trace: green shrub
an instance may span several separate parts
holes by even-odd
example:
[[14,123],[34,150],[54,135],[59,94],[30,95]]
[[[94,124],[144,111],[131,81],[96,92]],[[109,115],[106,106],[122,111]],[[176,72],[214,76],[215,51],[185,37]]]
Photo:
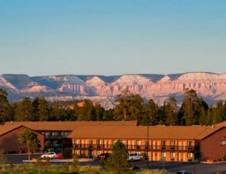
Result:
[[6,164],[7,162],[6,156],[4,155],[3,151],[0,151],[0,165]]
[[169,173],[165,170],[143,170],[145,171],[137,172],[137,174],[167,174]]
[[226,161],[226,154],[224,154],[222,158],[222,161]]
[[80,173],[78,174],[103,174],[103,169],[102,171],[101,167],[86,166],[82,166],[84,167],[80,167]]
[[[78,167],[78,169],[75,169],[68,167],[73,165],[47,165],[27,164],[23,164],[21,165],[3,165],[5,166],[3,170],[3,168],[0,168],[0,174],[115,174],[115,170],[104,170],[100,167],[86,166]],[[121,174],[169,174],[164,170],[145,170],[137,172],[129,170],[125,171]]]
[[128,158],[128,154],[127,150],[125,146],[121,141],[117,141],[117,142],[113,144],[112,153],[105,163],[105,167],[109,172],[113,172],[115,174],[125,174],[127,170],[128,172],[129,165],[127,160]]

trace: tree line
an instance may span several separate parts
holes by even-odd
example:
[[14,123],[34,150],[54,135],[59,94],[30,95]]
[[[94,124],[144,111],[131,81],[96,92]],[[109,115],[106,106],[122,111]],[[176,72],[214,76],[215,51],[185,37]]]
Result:
[[81,101],[65,102],[49,102],[43,97],[38,97],[32,100],[30,98],[26,97],[20,101],[10,103],[7,98],[7,93],[0,89],[0,122],[11,121],[73,121],[77,120],[96,121],[117,120],[115,121],[128,120],[137,120],[138,124],[145,125],[155,125],[159,124],[172,125],[208,125],[218,123],[226,120],[226,101],[218,101],[215,105],[210,106],[200,97],[197,94],[195,90],[186,90],[182,103],[179,107],[175,97],[170,97],[164,101],[163,105],[156,104],[155,101],[151,99],[147,101],[140,96],[135,94],[124,93],[116,98],[114,109],[106,110],[98,104],[93,104],[93,102],[89,100],[82,100],[82,106],[78,106]]

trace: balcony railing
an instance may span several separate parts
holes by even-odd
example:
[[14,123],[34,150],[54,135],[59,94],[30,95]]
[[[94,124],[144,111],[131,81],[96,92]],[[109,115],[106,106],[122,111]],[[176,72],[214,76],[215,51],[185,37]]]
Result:
[[[194,146],[155,146],[149,145],[151,146],[143,145],[128,145],[126,146],[128,150],[133,151],[131,150],[138,151],[148,151],[146,150],[153,151],[183,151],[187,151],[191,152],[196,151],[197,148]],[[75,144],[73,145],[74,149],[82,149],[86,150],[90,149],[95,150],[110,150],[112,149],[112,145],[105,145],[87,144]]]
[[62,135],[44,135],[45,139],[61,139],[68,138],[66,136]]

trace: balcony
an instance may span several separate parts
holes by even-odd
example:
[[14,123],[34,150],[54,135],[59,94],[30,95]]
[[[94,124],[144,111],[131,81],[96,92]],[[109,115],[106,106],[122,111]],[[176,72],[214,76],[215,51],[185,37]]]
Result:
[[[143,145],[128,145],[127,148],[130,151],[163,151],[167,151],[172,152],[176,151],[193,152],[197,150],[198,149],[194,146],[166,146],[168,145],[162,146],[151,146]],[[76,149],[84,149],[103,150],[110,150],[112,149],[112,145],[106,145],[88,144],[74,144],[74,146],[72,146]]]
[[69,133],[67,132],[43,132],[42,134],[44,135],[45,139],[62,139],[67,138]]
[[73,145],[74,149],[81,149],[86,150],[90,149],[97,150],[111,150],[112,148],[112,146],[110,145],[103,145],[89,144],[75,144]]
[[46,140],[52,140],[57,139],[61,139],[68,138],[63,135],[46,135],[44,136]]
[[167,148],[169,147],[165,145],[162,145],[161,148],[162,152],[163,151],[169,150]]

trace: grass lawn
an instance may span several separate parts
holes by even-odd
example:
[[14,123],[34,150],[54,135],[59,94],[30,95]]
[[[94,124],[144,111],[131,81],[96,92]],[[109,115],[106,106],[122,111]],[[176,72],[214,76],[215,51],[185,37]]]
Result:
[[[41,163],[43,164],[32,164],[12,165],[1,165],[0,168],[0,174],[114,174],[113,172],[104,170],[100,167],[96,167],[86,166],[83,167],[71,165],[55,165],[45,164]],[[125,172],[128,174],[169,174],[165,171],[155,170],[141,170],[139,171],[131,171]]]

